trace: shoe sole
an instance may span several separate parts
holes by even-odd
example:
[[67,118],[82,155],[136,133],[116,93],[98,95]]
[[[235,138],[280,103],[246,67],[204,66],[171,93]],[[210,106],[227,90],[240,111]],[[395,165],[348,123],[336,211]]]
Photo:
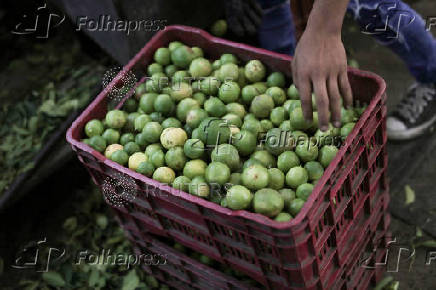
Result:
[[388,129],[387,133],[388,139],[393,140],[409,140],[417,137],[425,133],[436,121],[436,116],[433,117],[433,118],[428,121],[417,127],[406,130],[398,131],[389,131]]

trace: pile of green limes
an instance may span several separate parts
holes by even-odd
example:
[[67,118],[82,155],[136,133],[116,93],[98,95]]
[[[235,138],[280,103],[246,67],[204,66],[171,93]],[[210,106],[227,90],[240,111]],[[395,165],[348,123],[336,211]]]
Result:
[[[313,122],[307,122],[303,117],[298,91],[280,71],[269,72],[262,62],[254,59],[244,63],[232,54],[223,54],[219,59],[211,60],[204,58],[203,51],[200,47],[189,47],[180,42],[176,41],[156,50],[153,63],[147,66],[148,79],[136,88],[135,96],[124,102],[123,110],[110,110],[104,120],[90,120],[85,127],[87,138],[83,141],[112,160],[146,176],[234,210],[248,210],[265,215],[278,221],[287,221],[296,216],[310,195],[317,181],[322,177],[324,170],[335,156],[345,137],[349,134],[364,108],[342,109],[342,129],[331,126],[325,133],[318,129],[318,112],[313,112]],[[316,104],[313,100],[313,106],[316,111]]]

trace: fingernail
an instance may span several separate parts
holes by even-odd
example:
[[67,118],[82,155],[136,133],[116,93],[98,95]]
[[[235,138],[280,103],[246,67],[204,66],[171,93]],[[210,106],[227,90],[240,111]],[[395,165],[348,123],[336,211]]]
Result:
[[340,128],[341,126],[341,122],[339,121],[334,121],[333,125],[335,126],[333,127]]
[[322,126],[321,126],[320,130],[324,132],[328,130],[328,126],[324,125]]

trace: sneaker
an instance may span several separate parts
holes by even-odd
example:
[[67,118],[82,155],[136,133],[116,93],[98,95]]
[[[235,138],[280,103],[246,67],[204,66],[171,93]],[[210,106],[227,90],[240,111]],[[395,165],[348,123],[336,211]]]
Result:
[[387,117],[387,130],[388,138],[392,140],[407,140],[412,139],[424,134],[436,121],[436,88],[435,84],[430,84],[414,83],[409,89],[406,95],[397,106],[394,112]]

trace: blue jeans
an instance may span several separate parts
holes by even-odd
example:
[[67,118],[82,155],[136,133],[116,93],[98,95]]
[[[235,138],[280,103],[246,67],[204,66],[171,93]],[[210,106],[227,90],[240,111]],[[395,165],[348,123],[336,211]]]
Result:
[[[381,44],[388,47],[398,55],[406,64],[411,73],[417,81],[425,83],[436,82],[436,41],[433,37],[430,32],[426,31],[425,23],[420,15],[406,4],[400,0],[350,0],[348,11],[360,25],[362,33],[371,35]],[[259,39],[262,47],[276,51],[282,52],[287,51],[294,51],[295,41],[293,29],[284,29],[283,33],[267,33],[277,27],[279,30],[277,23],[282,24],[287,23],[293,27],[291,13],[274,11],[265,14],[259,33]],[[281,6],[284,9],[289,12],[289,7]],[[285,38],[292,39],[286,43]],[[283,46],[285,43],[287,47]],[[257,0],[262,3],[263,1]]]

